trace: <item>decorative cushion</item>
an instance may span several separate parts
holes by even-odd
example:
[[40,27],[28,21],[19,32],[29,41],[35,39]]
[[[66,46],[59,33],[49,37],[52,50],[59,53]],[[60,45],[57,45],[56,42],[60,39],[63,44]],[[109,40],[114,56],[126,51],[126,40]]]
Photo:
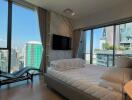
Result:
[[81,68],[85,66],[85,61],[84,60],[79,58],[74,58],[76,59],[67,59],[52,61],[50,65],[50,66],[56,70],[61,71],[69,70],[70,69]]
[[123,88],[123,84],[116,83],[103,80],[99,83],[100,86],[106,88],[110,90],[115,90],[113,91],[121,92],[122,94]]
[[104,73],[101,77],[102,79],[107,81],[121,84],[124,84],[130,80],[132,80],[132,69],[130,68],[111,68],[109,69],[105,72]]
[[115,67],[122,68],[132,68],[132,59],[131,58],[122,56],[123,57],[117,57],[115,61]]

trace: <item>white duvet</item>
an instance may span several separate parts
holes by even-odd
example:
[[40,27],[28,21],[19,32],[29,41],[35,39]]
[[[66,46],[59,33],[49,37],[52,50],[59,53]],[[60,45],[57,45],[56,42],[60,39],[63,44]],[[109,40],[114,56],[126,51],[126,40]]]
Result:
[[57,71],[49,67],[47,73],[52,76],[53,76],[58,79],[74,87],[75,87],[88,94],[96,97],[100,99],[101,100],[122,100],[122,94],[118,92],[112,91],[108,89],[104,88],[100,86],[99,85],[99,84],[101,80],[100,78],[101,76],[107,69],[106,67],[91,65],[87,64],[85,67],[76,69],[72,69],[63,71]]

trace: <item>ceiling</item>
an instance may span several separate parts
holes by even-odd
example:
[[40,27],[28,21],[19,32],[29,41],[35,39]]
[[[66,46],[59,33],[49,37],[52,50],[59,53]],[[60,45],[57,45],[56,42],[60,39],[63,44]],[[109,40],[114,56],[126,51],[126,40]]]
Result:
[[[130,1],[128,0],[25,0],[33,4],[44,8],[50,10],[54,11],[66,16],[77,20],[77,19],[81,19],[93,14],[96,13],[103,11],[107,9],[111,9],[122,5],[126,2]],[[71,16],[64,14],[63,10],[69,8],[73,10],[76,14],[75,16]]]

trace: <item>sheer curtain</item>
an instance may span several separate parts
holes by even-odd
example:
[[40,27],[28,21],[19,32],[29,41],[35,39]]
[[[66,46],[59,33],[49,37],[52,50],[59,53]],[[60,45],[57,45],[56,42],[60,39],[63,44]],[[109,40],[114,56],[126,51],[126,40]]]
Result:
[[86,36],[84,32],[84,31],[79,32],[81,33],[80,38],[79,45],[77,53],[77,57],[80,58],[85,59],[86,45]]
[[82,51],[80,47],[82,47],[82,42],[83,38],[82,40],[83,32],[82,30],[74,30],[73,35],[73,51],[72,55],[73,53],[73,58],[79,57],[77,58],[82,58],[82,54],[83,50]]
[[47,60],[46,55],[46,51],[47,53],[46,48],[46,39],[48,32],[48,26],[49,28],[48,23],[48,14],[47,10],[46,10],[42,8],[38,7],[37,9],[39,22],[40,33],[42,45],[43,47],[42,60],[40,65],[40,69],[42,73],[42,74],[46,73]]
[[84,60],[85,54],[85,36],[84,31],[80,30],[75,30],[73,34],[73,51],[72,55],[73,53],[73,58],[83,58]]

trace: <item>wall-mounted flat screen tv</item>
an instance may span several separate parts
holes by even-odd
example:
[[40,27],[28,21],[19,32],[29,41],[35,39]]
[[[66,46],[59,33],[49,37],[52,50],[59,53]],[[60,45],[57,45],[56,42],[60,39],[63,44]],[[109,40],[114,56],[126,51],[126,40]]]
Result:
[[62,36],[53,34],[52,47],[53,50],[71,50],[71,38],[69,37]]

